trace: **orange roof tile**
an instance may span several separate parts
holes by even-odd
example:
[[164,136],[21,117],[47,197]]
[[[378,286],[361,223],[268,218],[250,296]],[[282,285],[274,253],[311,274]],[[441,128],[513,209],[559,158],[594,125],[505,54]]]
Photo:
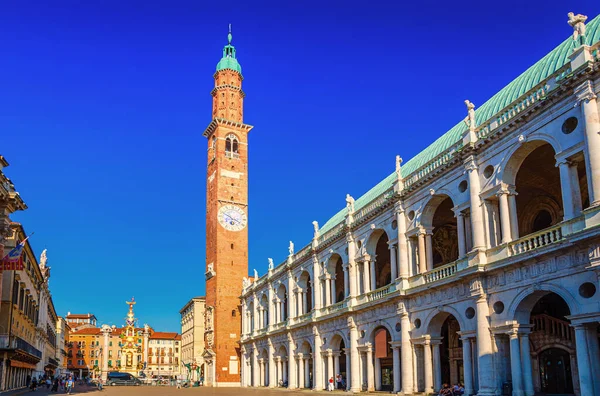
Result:
[[180,338],[180,335],[178,333],[174,332],[154,332],[150,337],[150,339],[177,339],[178,335]]

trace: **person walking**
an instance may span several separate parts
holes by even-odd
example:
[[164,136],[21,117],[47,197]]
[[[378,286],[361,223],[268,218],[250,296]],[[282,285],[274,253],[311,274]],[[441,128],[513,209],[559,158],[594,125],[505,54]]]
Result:
[[328,391],[333,391],[334,389],[334,378],[332,377],[330,377],[328,385]]
[[75,380],[74,382],[73,377],[69,377],[67,381],[65,386],[66,388],[66,392],[67,394],[71,394],[73,390],[75,385]]
[[51,392],[58,392],[59,382],[60,384],[60,379],[57,377],[54,381],[51,390]]

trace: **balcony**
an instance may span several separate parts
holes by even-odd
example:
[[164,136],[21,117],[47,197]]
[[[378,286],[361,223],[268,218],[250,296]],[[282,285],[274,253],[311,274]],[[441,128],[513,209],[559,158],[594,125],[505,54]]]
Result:
[[51,358],[48,358],[48,360],[47,365],[48,365],[52,366],[57,367],[59,366],[59,362],[55,359]]
[[331,305],[323,308],[321,308],[320,313],[322,315],[327,315],[331,314],[336,313],[345,309],[348,307],[348,301],[347,299]]
[[35,357],[39,360],[42,356],[42,352],[34,347],[30,344],[24,340],[16,336],[0,335],[0,350],[9,350],[23,352]]
[[357,301],[358,305],[383,299],[389,294],[396,290],[396,284],[392,283],[385,286],[375,290],[359,296]]
[[509,254],[513,256],[532,251],[558,242],[564,239],[564,236],[562,230],[563,225],[559,223],[559,225],[528,235],[509,244]]

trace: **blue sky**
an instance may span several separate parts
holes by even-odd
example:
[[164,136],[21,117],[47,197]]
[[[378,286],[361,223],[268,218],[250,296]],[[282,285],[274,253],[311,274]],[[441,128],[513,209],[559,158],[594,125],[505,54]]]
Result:
[[496,3],[345,1],[132,1],[10,1],[4,2],[0,16],[0,50],[3,56],[0,98],[1,153],[12,165],[5,169],[30,209],[12,216],[29,232],[36,231],[31,242],[38,255],[46,247],[52,272],[50,284],[58,314],[94,312],[102,323],[122,324],[127,308],[125,301],[135,295],[139,321],[165,331],[180,331],[178,311],[190,297],[204,294],[205,242],[204,230],[206,143],[201,133],[210,121],[212,77],[226,39],[228,23],[233,24],[233,39],[245,79],[245,122],[255,126],[249,137],[249,202],[250,268],[265,273],[268,257],[282,263],[291,239],[299,249],[311,240],[313,219],[322,224],[344,206],[346,192],[357,198],[392,171],[397,153],[407,161],[466,115],[465,98],[478,106],[571,34],[566,15],[570,10],[595,17],[600,11],[597,1],[516,1]]

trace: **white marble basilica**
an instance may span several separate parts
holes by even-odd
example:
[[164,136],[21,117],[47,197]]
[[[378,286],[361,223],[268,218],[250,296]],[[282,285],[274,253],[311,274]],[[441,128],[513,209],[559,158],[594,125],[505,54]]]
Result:
[[351,392],[382,390],[408,395],[436,392],[445,384],[463,383],[468,395],[503,395],[566,394],[600,396],[600,128],[598,95],[600,91],[600,16],[588,22],[586,16],[568,14],[574,34],[477,109],[467,100],[467,117],[407,163],[397,159],[396,171],[357,200],[347,195],[345,208],[320,227],[315,221],[313,242],[295,253],[292,243],[287,261],[275,267],[270,262],[268,274],[245,282],[242,294],[242,386],[276,387],[324,389],[328,380],[340,373],[344,387]]

